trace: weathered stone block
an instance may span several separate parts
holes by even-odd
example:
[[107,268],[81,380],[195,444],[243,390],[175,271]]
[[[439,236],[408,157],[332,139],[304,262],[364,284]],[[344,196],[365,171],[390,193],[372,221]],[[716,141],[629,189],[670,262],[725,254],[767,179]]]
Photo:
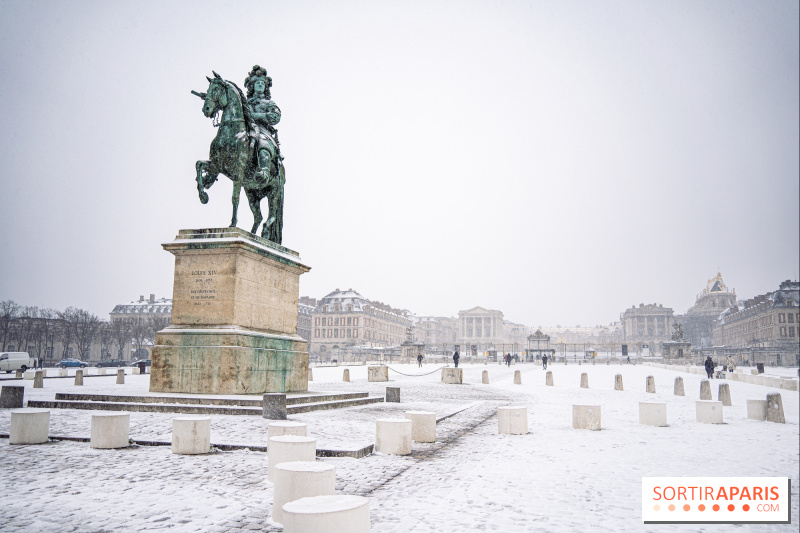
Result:
[[313,381],[313,374],[312,369],[310,366],[308,369],[308,381]]
[[68,371],[69,370],[60,368],[59,367],[58,372],[59,377],[64,377],[68,376]]
[[347,495],[330,495],[303,498],[287,503],[283,507],[283,524],[285,533],[370,533],[369,499],[361,496]]
[[38,369],[35,373],[34,379],[33,388],[43,388],[43,381],[44,375],[42,371]]
[[385,392],[385,402],[394,403],[400,403],[400,387],[386,387]]
[[547,371],[546,374],[546,386],[554,386],[553,377],[552,371]]
[[771,393],[766,395],[767,409],[766,420],[771,422],[780,423],[785,423],[784,408],[783,410],[781,395],[780,393]]
[[275,482],[275,469],[276,465],[287,462],[304,461],[315,461],[316,455],[316,439],[311,437],[292,435],[283,435],[269,438],[267,451],[268,459],[268,480]]
[[514,384],[521,384],[521,372],[518,370],[516,370],[514,374]]
[[528,433],[528,428],[527,407],[523,406],[506,406],[504,407],[498,407],[498,434],[505,434],[520,435]]
[[399,455],[407,455],[411,453],[412,431],[412,421],[405,419],[385,419],[376,419],[376,436],[375,451],[381,453]]
[[731,399],[730,388],[728,383],[720,383],[718,391],[718,400],[725,406],[732,406]]
[[451,384],[463,384],[463,368],[442,368],[441,381],[442,383]]
[[24,386],[20,385],[3,385],[0,391],[0,408],[13,408],[15,409],[23,407],[24,397]]
[[435,442],[436,438],[436,416],[434,412],[422,411],[405,411],[405,418],[411,420],[412,424],[412,440],[418,442]]
[[171,450],[172,454],[190,455],[205,454],[209,453],[210,447],[210,417],[177,417],[172,419],[172,441]]
[[654,376],[647,376],[646,381],[646,392],[649,393],[654,393],[656,392]]
[[121,368],[117,370],[116,384],[124,384],[125,382],[125,370]]
[[276,465],[273,493],[272,520],[278,523],[283,523],[283,505],[307,497],[333,495],[335,490],[335,469],[334,465],[313,461],[297,461],[295,462],[286,462]]
[[106,375],[107,371],[107,369],[102,367],[97,369],[97,374],[98,376],[102,375]]
[[588,378],[588,374],[587,373],[583,373],[581,374],[580,387],[583,388],[589,388]]
[[268,439],[272,437],[286,435],[307,436],[307,424],[293,421],[277,421],[275,422],[271,422],[268,426],[268,434],[267,432]]
[[388,375],[388,366],[368,366],[368,382],[384,382],[389,380]]
[[129,437],[130,413],[122,413],[108,412],[106,413],[96,413],[92,415],[90,447],[103,449],[122,448],[129,446]]
[[615,390],[619,391],[623,391],[624,390],[623,385],[623,378],[621,374],[616,374],[615,379]]
[[489,376],[488,371],[484,370],[483,372],[482,370],[482,384],[489,384]]
[[346,382],[350,382],[350,373],[349,369],[344,369],[343,372],[343,381]]
[[287,418],[286,401],[286,395],[282,393],[268,393],[263,395],[263,412],[262,417],[264,418],[278,420],[284,420]]
[[49,409],[21,409],[11,412],[9,439],[9,444],[13,445],[18,444],[40,444],[48,441],[50,413]]
[[601,430],[601,406],[591,405],[572,405],[573,417],[573,429],[597,430]]
[[674,385],[674,395],[679,396],[685,396],[685,394],[683,378],[679,376],[675,378]]
[[700,400],[708,401],[712,400],[712,395],[710,386],[710,382],[707,380],[702,380],[701,383],[700,396]]
[[747,418],[756,420],[765,421],[767,418],[767,401],[763,400],[747,399]]
[[639,402],[639,424],[661,427],[667,426],[667,408],[666,403],[659,403]]
[[83,384],[83,371],[79,369],[80,370],[77,370],[75,375],[74,384],[76,386],[82,386]]
[[696,415],[697,421],[702,423],[719,424],[723,424],[723,408],[722,403],[717,401],[700,400],[696,402]]

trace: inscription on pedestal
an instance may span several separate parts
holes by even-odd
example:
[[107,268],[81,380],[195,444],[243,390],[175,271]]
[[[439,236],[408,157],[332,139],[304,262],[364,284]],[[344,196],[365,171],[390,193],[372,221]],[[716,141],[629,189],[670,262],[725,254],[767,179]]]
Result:
[[216,300],[216,288],[215,277],[217,274],[217,270],[199,270],[190,272],[194,280],[193,288],[190,291],[190,299],[194,306],[211,305],[210,300]]

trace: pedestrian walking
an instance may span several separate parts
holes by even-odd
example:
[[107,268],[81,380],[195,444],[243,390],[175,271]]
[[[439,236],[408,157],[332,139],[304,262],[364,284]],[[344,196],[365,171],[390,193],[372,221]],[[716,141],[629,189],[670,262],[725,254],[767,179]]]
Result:
[[419,353],[417,357],[418,365],[418,367],[422,368],[422,363],[423,357],[422,353]]
[[542,354],[542,359],[543,369],[546,370],[547,368],[547,364],[548,358],[546,354],[544,354],[543,356]]
[[510,354],[506,354],[505,359],[506,357],[506,362],[507,366],[511,367],[511,356]]
[[455,367],[457,368],[458,366],[459,361],[460,357],[458,350],[459,349],[456,349],[453,355],[453,359]]
[[715,367],[715,365],[711,358],[711,356],[708,356],[704,364],[705,369],[708,377],[709,379],[713,379],[713,375]]

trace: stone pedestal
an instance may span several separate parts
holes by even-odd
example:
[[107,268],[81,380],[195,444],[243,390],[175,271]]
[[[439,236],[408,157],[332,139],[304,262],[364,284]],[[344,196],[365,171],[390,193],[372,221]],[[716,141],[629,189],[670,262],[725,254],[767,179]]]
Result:
[[697,421],[702,423],[721,424],[723,423],[723,407],[721,402],[700,400],[696,402],[696,415]]
[[646,392],[649,393],[656,393],[656,390],[654,376],[647,376],[646,381]]
[[268,461],[268,480],[275,482],[275,469],[276,465],[287,462],[302,461],[315,461],[316,455],[316,439],[311,437],[292,435],[283,435],[269,438],[267,451]]
[[623,379],[621,374],[616,374],[615,379],[615,390],[619,391],[623,391],[624,390],[623,385]]
[[657,403],[639,402],[639,424],[661,427],[667,426],[667,422],[666,403]]
[[451,384],[463,384],[463,370],[460,368],[442,368],[441,381],[442,383]]
[[376,419],[376,434],[375,451],[380,453],[400,455],[407,455],[411,453],[412,430],[412,421],[407,419],[387,419]]
[[710,382],[707,380],[702,380],[701,383],[700,396],[700,400],[708,401],[712,400],[712,395],[710,386]]
[[0,391],[0,408],[22,408],[24,399],[24,386],[18,385],[4,385]]
[[91,430],[90,447],[104,449],[129,447],[129,441],[130,413],[115,413],[98,413],[92,415],[91,424]]
[[369,499],[361,496],[349,495],[329,495],[303,498],[287,503],[283,507],[283,519],[284,533],[370,533],[370,526]]
[[514,374],[514,384],[518,384],[521,385],[521,372],[518,370],[516,370]]
[[368,382],[384,382],[388,381],[388,366],[368,366]]
[[483,372],[482,370],[482,384],[489,384],[489,376],[488,371],[484,370]]
[[766,400],[761,400],[747,399],[747,418],[761,421],[765,421],[767,417],[767,404]]
[[553,377],[552,371],[547,371],[546,374],[546,386],[554,386]]
[[83,384],[83,377],[84,375],[83,370],[78,369],[76,372],[74,380],[74,385],[77,386],[82,386]]
[[269,424],[267,433],[268,439],[272,437],[287,435],[303,436],[307,436],[307,424],[305,423],[290,421],[277,421]]
[[586,373],[582,373],[581,376],[580,383],[580,387],[583,388],[589,388],[588,379],[588,374]]
[[350,374],[349,369],[344,369],[343,372],[343,381],[346,382],[350,382]]
[[171,452],[175,454],[190,455],[205,454],[209,453],[210,447],[210,417],[178,417],[172,419],[172,439]]
[[528,433],[527,407],[523,406],[508,406],[504,407],[498,407],[498,434],[504,434],[524,435]]
[[685,396],[685,394],[683,378],[679,376],[675,378],[674,387],[674,395],[679,396]]
[[49,409],[21,409],[11,412],[9,439],[9,444],[40,444],[48,441],[50,413]]
[[718,400],[725,406],[732,406],[730,388],[728,383],[719,384],[718,395]]
[[418,442],[435,442],[436,438],[436,416],[434,412],[422,411],[405,411],[405,418],[412,421],[412,440]]
[[783,411],[781,394],[777,393],[771,393],[766,396],[767,407],[766,418],[767,421],[779,423],[785,423],[784,409]]
[[44,375],[42,371],[38,369],[35,373],[34,379],[33,388],[43,388],[43,383]]
[[600,430],[601,428],[601,406],[573,405],[573,429]]
[[333,495],[335,488],[335,466],[315,461],[297,461],[295,462],[286,462],[276,465],[273,495],[272,520],[278,523],[283,523],[283,505],[296,500],[306,497]]
[[249,394],[269,392],[298,392],[308,390],[308,344],[296,334],[300,275],[310,269],[301,263],[298,253],[237,228],[215,229],[181,230],[175,240],[161,245],[175,256],[175,268],[171,325],[157,333],[152,355],[150,391],[216,394]]
[[125,370],[121,368],[117,370],[116,384],[124,384],[125,382]]

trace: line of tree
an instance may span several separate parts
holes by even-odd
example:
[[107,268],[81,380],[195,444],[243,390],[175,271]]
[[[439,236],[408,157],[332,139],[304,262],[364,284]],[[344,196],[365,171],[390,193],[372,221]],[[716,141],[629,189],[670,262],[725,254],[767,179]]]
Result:
[[[91,347],[95,342],[100,345],[101,359],[126,359],[125,348],[129,342],[138,354],[144,348],[155,343],[155,333],[169,324],[169,320],[158,317],[141,317],[135,320],[116,320],[112,323],[101,319],[89,311],[72,307],[62,311],[32,306],[22,306],[10,300],[0,301],[0,351],[10,351],[8,347],[12,347],[17,351],[27,351],[32,357],[48,361],[70,357],[70,348],[75,348],[75,357],[88,360]],[[61,344],[61,353],[54,353],[56,344]],[[115,351],[117,356],[111,357]]]

